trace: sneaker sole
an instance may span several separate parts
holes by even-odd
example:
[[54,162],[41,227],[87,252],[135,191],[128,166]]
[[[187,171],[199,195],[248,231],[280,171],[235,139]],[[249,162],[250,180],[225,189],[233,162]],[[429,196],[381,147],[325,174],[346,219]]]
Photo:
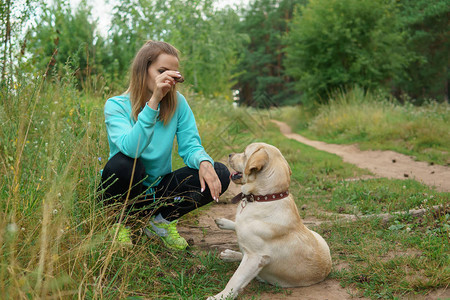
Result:
[[188,247],[187,246],[183,248],[178,248],[173,246],[169,244],[160,236],[154,233],[150,230],[148,228],[144,228],[144,232],[149,238],[158,237],[162,242],[163,240],[164,245],[168,248],[175,250],[180,250],[178,251],[184,250]]

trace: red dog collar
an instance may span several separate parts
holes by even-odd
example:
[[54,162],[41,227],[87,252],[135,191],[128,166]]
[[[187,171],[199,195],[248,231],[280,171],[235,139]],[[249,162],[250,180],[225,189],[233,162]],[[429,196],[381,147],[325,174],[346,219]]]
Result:
[[285,191],[285,192],[271,194],[263,195],[258,195],[250,194],[246,195],[242,193],[237,194],[236,196],[232,198],[231,203],[236,203],[242,200],[246,199],[246,201],[251,202],[265,202],[279,200],[284,198],[288,196],[289,195],[289,191]]

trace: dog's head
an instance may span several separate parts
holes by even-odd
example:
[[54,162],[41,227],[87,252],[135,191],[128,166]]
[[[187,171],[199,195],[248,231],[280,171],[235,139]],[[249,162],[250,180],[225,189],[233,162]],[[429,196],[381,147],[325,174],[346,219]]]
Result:
[[271,145],[263,143],[253,143],[248,145],[243,153],[234,153],[229,155],[229,164],[236,172],[231,175],[231,179],[238,184],[243,184],[242,191],[245,194],[264,194],[281,192],[285,191],[289,188],[290,180],[291,170],[286,160],[278,149]]

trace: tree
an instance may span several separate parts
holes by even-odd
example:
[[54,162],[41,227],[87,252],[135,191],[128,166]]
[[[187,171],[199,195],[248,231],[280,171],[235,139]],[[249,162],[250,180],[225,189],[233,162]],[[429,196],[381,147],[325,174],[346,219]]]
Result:
[[192,84],[193,89],[206,95],[225,94],[231,94],[231,87],[233,82],[229,80],[231,76],[231,70],[236,62],[234,58],[241,38],[235,34],[233,25],[237,20],[236,14],[230,10],[214,11],[212,0],[197,0],[191,1],[169,0],[126,0],[115,6],[113,22],[108,41],[110,50],[108,62],[105,66],[107,73],[116,74],[118,80],[126,79],[128,69],[135,54],[145,41],[151,39],[169,42],[181,51],[181,68],[187,84]]
[[303,103],[326,102],[328,93],[336,89],[358,85],[366,89],[373,89],[380,88],[389,89],[393,79],[398,78],[408,61],[410,55],[405,46],[403,37],[396,19],[396,7],[390,2],[379,0],[311,0],[306,6],[297,8],[290,26],[290,31],[286,38],[287,46],[285,50],[287,57],[285,61],[286,72],[295,78],[297,91],[304,94]]
[[238,17],[233,10],[227,9],[217,11],[213,9],[213,0],[181,1],[176,0],[171,2],[170,11],[171,19],[167,20],[163,28],[168,28],[167,40],[181,50],[183,60],[182,67],[188,81],[192,83],[194,88],[197,92],[201,92],[207,95],[215,95],[219,94],[226,95],[231,99],[231,89],[234,84],[232,77],[232,71],[236,64],[236,57],[243,40],[243,36],[236,33],[233,26],[239,21]]
[[43,13],[40,17],[40,21],[37,26],[30,36],[29,50],[32,54],[31,61],[37,70],[44,70],[49,62],[52,69],[52,73],[59,74],[63,69],[65,64],[69,61],[81,85],[91,74],[96,72],[96,44],[101,38],[95,35],[96,24],[91,20],[91,14],[90,9],[85,0],[80,3],[81,4],[73,14],[68,1],[56,2],[55,6],[50,7],[42,6]]
[[10,94],[20,76],[20,69],[23,65],[25,50],[27,45],[25,35],[26,25],[34,14],[37,4],[36,0],[19,1],[15,0],[8,0],[4,1],[0,1],[0,78],[0,112],[3,108],[8,113],[12,107]]
[[406,75],[399,79],[396,83],[396,91],[398,95],[405,93],[414,100],[419,103],[428,98],[432,98],[440,101],[448,101],[449,93],[448,84],[450,75],[448,71],[449,67],[449,56],[450,51],[449,32],[449,21],[450,7],[448,1],[444,0],[426,1],[428,0],[401,0],[399,14],[402,25],[407,35],[407,46],[415,55],[408,66]]
[[113,9],[113,15],[112,24],[105,42],[102,64],[109,82],[112,82],[119,87],[125,88],[128,80],[127,76],[130,66],[135,54],[145,41],[158,38],[159,26],[159,22],[157,19],[157,12],[158,8],[154,0],[125,0],[119,2]]
[[293,91],[293,81],[291,77],[286,74],[283,64],[286,55],[283,51],[285,44],[282,38],[288,31],[288,23],[292,17],[293,11],[295,5],[304,1],[282,0],[256,0],[250,4],[249,8],[242,11],[242,21],[237,24],[237,31],[242,34],[246,34],[249,38],[247,43],[243,46],[239,58],[239,62],[235,71],[238,81],[236,86],[240,92],[240,102],[250,106],[258,106],[263,107],[293,103],[298,102],[298,98]]

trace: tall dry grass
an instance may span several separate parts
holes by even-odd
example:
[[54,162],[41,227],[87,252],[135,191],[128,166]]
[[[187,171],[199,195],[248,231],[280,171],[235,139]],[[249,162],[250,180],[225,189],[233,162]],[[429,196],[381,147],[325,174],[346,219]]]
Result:
[[[100,172],[107,160],[109,151],[104,123],[103,105],[107,98],[100,93],[87,95],[77,89],[71,72],[67,69],[67,75],[60,79],[45,79],[38,75],[22,77],[18,75],[12,83],[3,90],[0,108],[0,177],[1,212],[0,217],[0,299],[60,299],[64,298],[93,299],[121,299],[132,296],[179,298],[183,295],[202,297],[216,293],[217,285],[208,284],[215,275],[206,273],[195,276],[187,276],[186,272],[200,265],[225,268],[213,253],[195,255],[188,253],[175,253],[168,251],[159,242],[145,238],[136,232],[133,248],[124,248],[116,243],[117,231],[110,230],[114,222],[133,223],[140,222],[119,208],[119,214],[108,211],[97,201]],[[198,127],[209,137],[211,126],[216,130],[223,123],[224,113],[228,108],[220,108],[216,112],[198,118]],[[198,113],[204,113],[205,108],[220,107],[219,102],[211,105],[205,98],[186,91],[191,104]],[[221,139],[210,144],[212,148],[222,149]],[[217,127],[208,122],[212,117],[218,120]]]
[[[127,291],[127,282],[110,281],[111,274],[116,274],[113,257],[120,249],[114,246],[114,238],[107,229],[114,220],[102,208],[96,200],[100,170],[108,156],[102,109],[104,98],[84,96],[75,86],[72,75],[68,75],[56,81],[46,80],[41,76],[16,77],[16,82],[2,90],[2,104],[0,108],[0,118],[2,129],[0,136],[1,177],[0,192],[2,196],[0,222],[0,291],[2,299],[27,299],[76,297],[81,298],[104,298],[109,292],[118,295]],[[130,259],[126,254],[121,259]]]
[[36,75],[31,78],[21,77],[19,73],[15,83],[2,92],[1,121],[3,130],[0,135],[2,168],[2,182],[0,186],[2,198],[1,233],[2,239],[0,277],[2,298],[9,299],[57,297],[72,294],[82,293],[75,284],[82,274],[75,267],[78,263],[87,264],[86,257],[98,233],[98,212],[90,199],[94,199],[94,187],[98,182],[98,172],[101,166],[97,161],[91,159],[92,155],[98,156],[104,148],[104,135],[95,124],[101,124],[99,110],[89,110],[90,102],[100,100],[84,98],[75,87],[71,75],[51,84],[41,76]]
[[294,129],[301,132],[309,137],[335,143],[358,143],[362,149],[388,149],[415,156],[417,159],[445,165],[450,163],[450,107],[449,103],[439,103],[431,101],[419,107],[413,105],[409,103],[401,104],[381,93],[367,92],[355,86],[353,89],[338,91],[332,95],[327,105],[320,106],[314,113],[308,112],[300,107],[283,109],[283,114]]

